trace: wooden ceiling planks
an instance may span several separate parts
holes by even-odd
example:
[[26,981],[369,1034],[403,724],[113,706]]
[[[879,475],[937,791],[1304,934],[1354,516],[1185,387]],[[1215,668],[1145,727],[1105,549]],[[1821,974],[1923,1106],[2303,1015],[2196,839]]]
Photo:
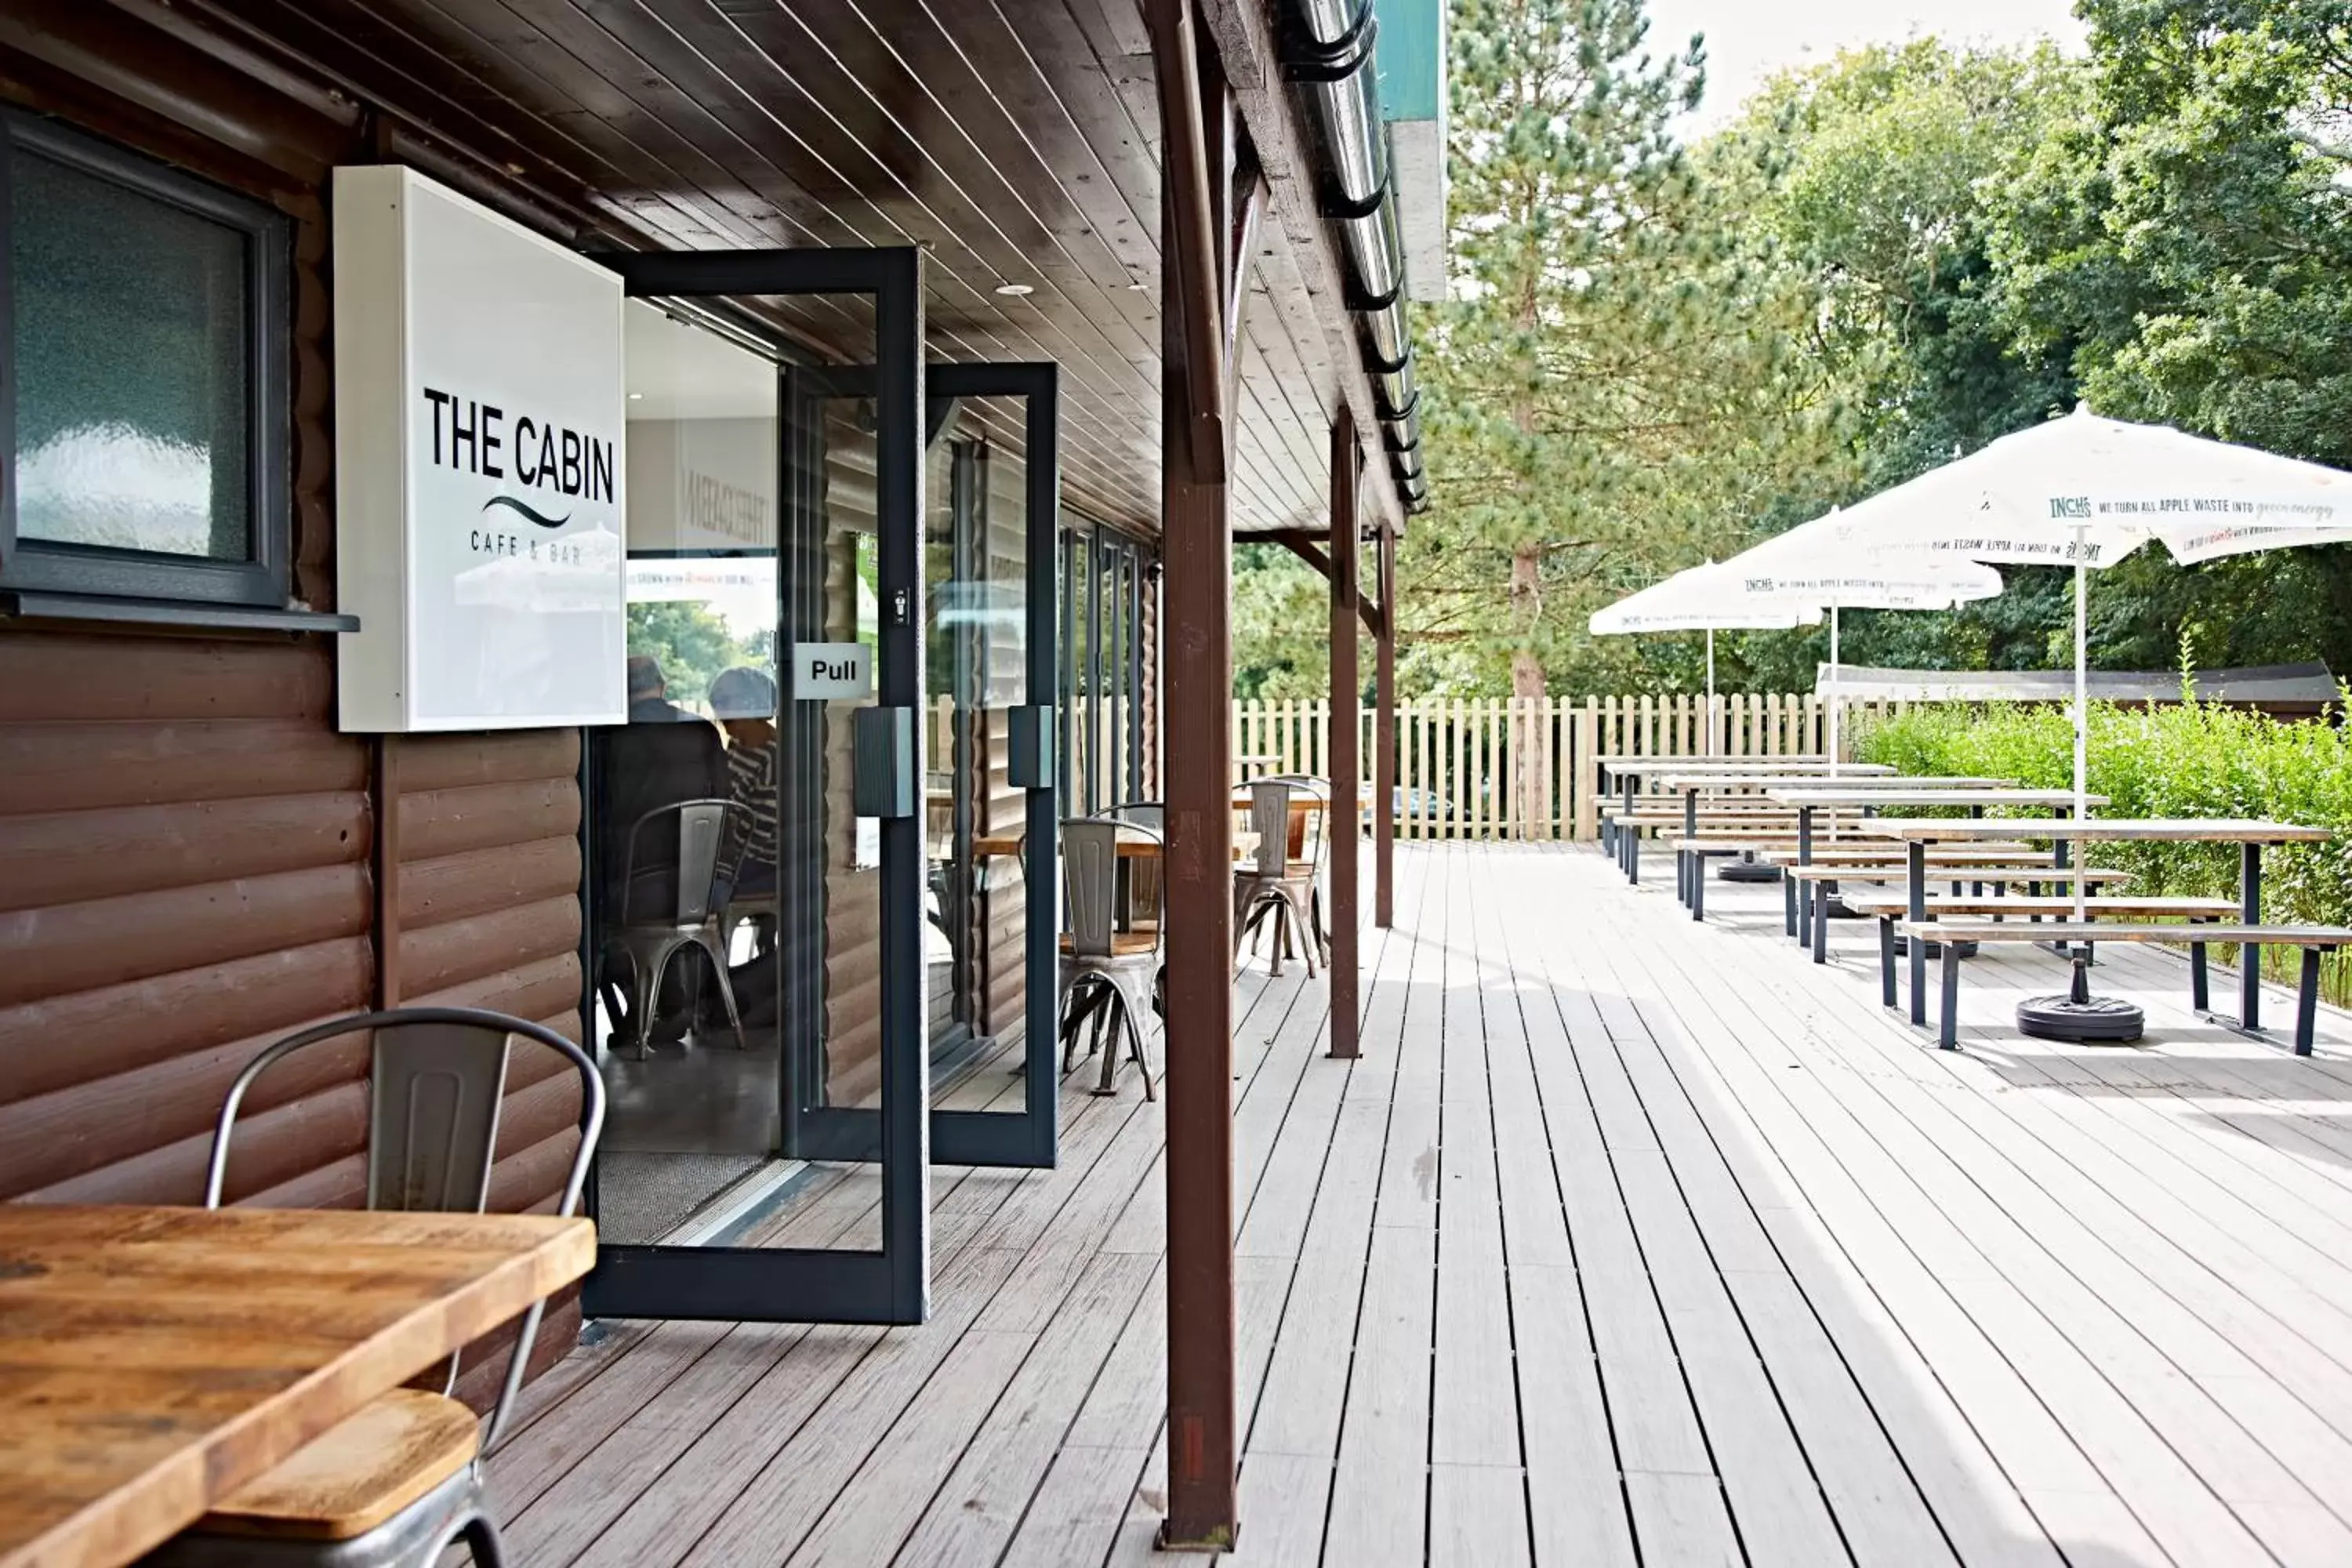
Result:
[[[947,361],[1054,360],[1064,368],[1066,487],[1075,505],[1150,532],[1159,510],[1158,120],[1147,38],[1133,0],[814,0],[790,6],[744,0],[239,0],[237,18],[325,66],[362,94],[608,226],[620,242],[681,247],[919,244],[926,249],[930,352]],[[1327,480],[1321,449],[1340,378],[1289,237],[1268,214],[1241,357],[1244,417],[1236,437],[1235,528],[1257,531],[1319,522]],[[870,307],[856,299],[766,302],[794,335],[828,355],[856,359],[871,334]],[[1002,283],[1028,284],[1028,296],[999,296]]]

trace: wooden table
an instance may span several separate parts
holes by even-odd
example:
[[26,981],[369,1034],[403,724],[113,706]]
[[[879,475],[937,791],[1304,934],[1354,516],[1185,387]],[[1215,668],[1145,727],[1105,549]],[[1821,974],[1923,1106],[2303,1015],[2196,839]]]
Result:
[[193,1523],[217,1502],[382,1394],[588,1272],[596,1258],[591,1222],[544,1216],[13,1205],[0,1205],[0,1568],[91,1568],[130,1563]]
[[[1641,779],[1655,775],[1696,776],[1700,775],[1769,774],[1778,777],[1826,774],[1833,771],[1831,760],[1825,755],[1749,756],[1734,758],[1677,757],[1603,754],[1595,759],[1601,793],[1605,795],[1614,785],[1621,786],[1623,808],[1633,811]],[[1841,763],[1834,765],[1838,776],[1893,773],[1895,770],[1888,764]],[[1604,837],[1623,865],[1627,858],[1623,841],[1604,824]],[[1637,875],[1637,868],[1628,868],[1629,873]]]
[[[2321,827],[2248,819],[2018,818],[1996,819],[1878,818],[1855,825],[1859,835],[1901,839],[1907,847],[1907,870],[1913,893],[1909,919],[1924,920],[1924,855],[1927,845],[2003,837],[2076,845],[2095,842],[2205,842],[2239,844],[2242,851],[2241,911],[2244,924],[2259,924],[2263,847],[2266,845],[2328,841],[2332,832]],[[2260,1028],[2260,970],[2258,952],[2250,944],[2241,958],[2241,1026],[2250,1031]],[[1924,1026],[1925,942],[1911,944],[1912,1021]]]
[[[975,838],[971,851],[977,858],[1018,858],[1022,853],[1023,837],[1017,834],[993,834]],[[1117,841],[1117,853],[1122,859],[1158,858],[1162,855],[1162,845],[1159,840],[1122,835]],[[1254,858],[1258,845],[1258,835],[1250,831],[1235,830],[1233,836],[1233,849],[1236,860]]]

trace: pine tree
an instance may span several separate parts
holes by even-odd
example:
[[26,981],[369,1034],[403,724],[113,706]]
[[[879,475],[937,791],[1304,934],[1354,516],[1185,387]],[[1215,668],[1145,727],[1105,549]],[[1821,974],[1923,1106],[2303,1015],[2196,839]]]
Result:
[[[1543,699],[1598,604],[1743,538],[1754,509],[1826,450],[1796,352],[1811,297],[1801,276],[1742,237],[1739,180],[1700,170],[1669,131],[1675,115],[1696,104],[1704,79],[1701,40],[1664,57],[1651,55],[1643,0],[1456,0],[1452,65],[1452,302],[1422,322],[1433,510],[1408,540],[1400,598],[1417,659],[1466,685],[1507,683],[1515,700]],[[1522,765],[1523,813],[1540,816],[1550,795],[1545,769]],[[1523,759],[1540,755],[1531,721],[1513,727]]]

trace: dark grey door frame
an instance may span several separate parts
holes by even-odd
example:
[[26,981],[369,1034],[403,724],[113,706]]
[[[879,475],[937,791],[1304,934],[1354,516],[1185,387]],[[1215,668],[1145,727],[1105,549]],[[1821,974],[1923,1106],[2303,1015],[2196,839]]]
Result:
[[1024,407],[1025,465],[1025,704],[1012,712],[1009,748],[1011,782],[1024,790],[1026,908],[1024,954],[1025,1098],[1023,1113],[934,1110],[930,1116],[931,1157],[940,1163],[1048,1168],[1057,1163],[1059,1065],[1055,1026],[1059,936],[1058,769],[1054,754],[1057,672],[1055,610],[1060,481],[1058,453],[1058,367],[1052,363],[932,364],[926,373],[927,393],[935,409],[950,399],[1018,398]]
[[[881,1246],[879,1250],[604,1245],[584,1287],[583,1310],[595,1316],[878,1323],[919,1323],[929,1316],[929,1069],[925,1019],[925,847],[920,808],[880,819],[881,1110],[805,1105],[795,1087],[822,1080],[822,1060],[782,1072],[784,1152],[803,1157],[878,1161],[881,1166]],[[593,258],[621,275],[629,297],[729,299],[819,294],[866,296],[874,304],[874,362],[857,395],[870,399],[877,441],[877,707],[904,710],[913,732],[923,700],[920,626],[924,415],[923,317],[920,250],[905,247],[616,253]],[[786,695],[782,706],[784,771],[779,892],[784,983],[784,1050],[821,1051],[824,882],[822,851],[822,760],[810,731],[823,717]],[[844,394],[823,371],[790,364],[782,372],[783,419],[779,628],[793,637],[822,631],[822,399]]]

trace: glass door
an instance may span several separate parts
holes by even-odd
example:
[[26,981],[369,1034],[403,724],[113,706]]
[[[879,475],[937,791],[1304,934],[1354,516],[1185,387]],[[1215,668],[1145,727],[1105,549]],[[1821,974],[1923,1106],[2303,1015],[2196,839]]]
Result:
[[[595,1316],[910,1323],[928,1315],[929,1116],[928,866],[923,795],[925,437],[919,253],[890,248],[606,256],[629,293],[630,723],[589,734],[587,841],[593,1030],[612,1106],[593,1187],[601,1248],[584,1305]],[[844,372],[796,363],[791,340],[848,342],[857,365]]]
[[1055,1027],[1059,890],[1055,743],[1056,522],[1059,510],[1056,367],[1051,364],[931,365],[927,379],[933,469],[949,491],[933,501],[925,622],[935,738],[927,781],[933,924],[931,1157],[938,1163],[1049,1167],[1056,1161],[1058,1065]]

